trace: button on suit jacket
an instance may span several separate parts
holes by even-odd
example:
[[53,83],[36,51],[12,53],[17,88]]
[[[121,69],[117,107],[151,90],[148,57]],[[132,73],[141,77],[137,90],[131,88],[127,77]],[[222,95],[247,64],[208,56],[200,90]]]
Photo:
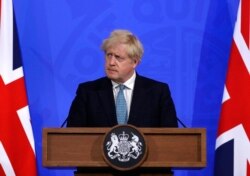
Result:
[[[128,123],[134,125],[138,127],[177,127],[177,120],[175,108],[170,92],[168,85],[148,78],[143,77],[137,74],[135,82],[129,116]],[[77,91],[76,96],[73,101],[69,112],[67,124],[68,127],[111,127],[118,124],[117,123],[115,106],[115,102],[113,93],[111,80],[105,77],[92,81],[79,84]]]

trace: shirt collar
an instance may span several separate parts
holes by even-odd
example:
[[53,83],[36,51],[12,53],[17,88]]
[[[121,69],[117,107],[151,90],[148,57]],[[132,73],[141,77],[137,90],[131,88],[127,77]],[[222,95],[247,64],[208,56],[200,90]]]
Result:
[[[125,82],[122,84],[126,86],[126,88],[133,90],[135,82],[136,74],[136,72],[134,72],[132,76],[130,77],[132,78],[130,78]],[[111,80],[112,82],[113,88],[116,88],[119,84]]]

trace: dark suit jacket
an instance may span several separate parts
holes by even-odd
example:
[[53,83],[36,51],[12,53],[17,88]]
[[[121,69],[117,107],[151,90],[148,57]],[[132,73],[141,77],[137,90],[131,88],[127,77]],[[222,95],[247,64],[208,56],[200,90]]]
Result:
[[[177,127],[177,120],[175,108],[170,92],[168,85],[148,78],[143,77],[137,74],[135,82],[130,111],[128,123],[134,125],[138,127]],[[106,77],[104,77],[97,80],[84,83],[80,84],[77,90],[77,94],[75,98],[72,103],[69,114],[67,124],[68,127],[111,127],[117,124],[116,116],[115,103],[113,93],[111,80]]]

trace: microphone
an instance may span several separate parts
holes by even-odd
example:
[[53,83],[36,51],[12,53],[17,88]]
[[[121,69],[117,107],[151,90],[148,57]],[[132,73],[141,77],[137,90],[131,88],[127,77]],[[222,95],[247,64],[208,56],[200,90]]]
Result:
[[68,120],[68,116],[64,121],[60,127],[60,129],[61,127],[62,129]]
[[187,128],[187,127],[176,115],[177,121],[183,126],[181,127]]

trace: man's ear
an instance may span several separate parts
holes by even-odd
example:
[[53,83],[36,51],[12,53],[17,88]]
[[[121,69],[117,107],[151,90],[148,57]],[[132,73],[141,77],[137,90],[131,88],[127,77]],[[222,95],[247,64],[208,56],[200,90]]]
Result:
[[140,60],[141,59],[137,58],[132,59],[134,60],[135,64],[137,64],[137,66],[140,62]]
[[134,59],[133,60],[134,64],[134,68],[138,67],[136,66],[139,65],[140,61],[141,60],[136,58]]

